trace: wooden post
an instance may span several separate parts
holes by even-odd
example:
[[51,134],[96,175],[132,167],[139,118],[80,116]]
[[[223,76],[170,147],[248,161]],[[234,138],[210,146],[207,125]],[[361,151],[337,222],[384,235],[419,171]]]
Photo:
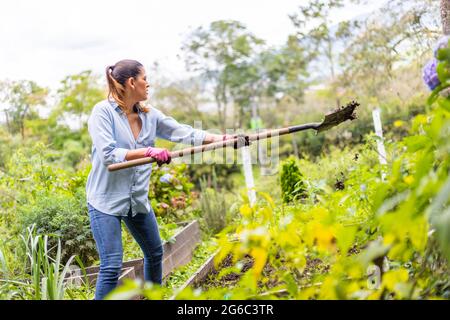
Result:
[[[377,140],[377,148],[379,156],[379,161],[381,165],[386,165],[387,163],[385,147],[384,145],[383,138],[382,128],[380,116],[380,110],[381,109],[377,108],[372,111],[375,130],[375,134],[380,138],[378,139]],[[382,180],[386,179],[385,178],[385,173],[382,173]]]
[[256,195],[253,176],[252,166],[251,161],[250,146],[245,146],[241,148],[241,152],[243,164],[244,173],[247,190],[250,204],[250,206],[253,206],[256,202]]

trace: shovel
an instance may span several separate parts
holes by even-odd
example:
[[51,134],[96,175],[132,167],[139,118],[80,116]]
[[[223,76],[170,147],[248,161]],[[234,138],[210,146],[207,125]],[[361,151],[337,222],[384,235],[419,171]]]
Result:
[[[310,129],[314,129],[318,133],[325,131],[342,123],[348,120],[352,120],[356,119],[355,108],[360,105],[358,102],[353,101],[344,106],[325,115],[325,119],[319,123],[310,123],[272,130],[256,134],[248,135],[249,142],[256,141],[273,137]],[[213,150],[230,146],[235,146],[244,145],[241,141],[241,137],[237,137],[232,139],[193,147],[171,152],[171,158],[176,158],[197,153]],[[115,171],[123,169],[146,164],[156,162],[154,158],[147,157],[109,165],[108,168],[109,171]]]

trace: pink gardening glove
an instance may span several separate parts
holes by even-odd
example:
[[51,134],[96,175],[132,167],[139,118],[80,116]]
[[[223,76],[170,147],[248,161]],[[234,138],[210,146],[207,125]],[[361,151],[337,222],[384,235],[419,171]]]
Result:
[[159,166],[160,166],[165,163],[168,164],[171,162],[171,158],[170,154],[168,150],[163,148],[158,148],[148,147],[148,148],[145,154],[146,157],[150,157],[155,158],[158,165]]

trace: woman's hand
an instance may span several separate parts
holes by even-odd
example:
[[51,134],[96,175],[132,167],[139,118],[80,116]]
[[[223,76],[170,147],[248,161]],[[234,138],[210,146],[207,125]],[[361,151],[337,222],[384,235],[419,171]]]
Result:
[[226,134],[222,136],[222,141],[238,138],[236,142],[234,143],[233,147],[236,149],[240,148],[244,146],[249,146],[251,143],[248,135],[240,134],[236,134],[230,135]]
[[206,144],[220,142],[236,138],[238,138],[238,140],[234,143],[233,147],[236,149],[241,147],[244,146],[249,146],[250,144],[249,136],[248,135],[240,134],[235,134],[231,135],[227,134],[223,135],[211,134],[207,134],[202,144]]
[[171,158],[170,153],[167,149],[161,148],[148,147],[146,152],[145,153],[145,157],[150,157],[155,158],[158,165],[159,166],[160,166],[165,163],[165,164],[169,164],[171,162]]

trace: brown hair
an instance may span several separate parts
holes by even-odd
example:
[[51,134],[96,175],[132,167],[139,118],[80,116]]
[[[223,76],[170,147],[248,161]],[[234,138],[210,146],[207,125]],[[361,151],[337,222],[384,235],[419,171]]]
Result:
[[[106,69],[106,76],[109,90],[108,95],[108,99],[111,97],[116,101],[121,109],[124,110],[125,83],[128,79],[132,77],[136,79],[140,72],[143,67],[141,63],[135,60],[130,60],[126,59],[118,62],[114,65],[108,66]],[[145,106],[144,107],[139,101],[134,107],[138,109],[143,112],[148,112],[149,108]]]

